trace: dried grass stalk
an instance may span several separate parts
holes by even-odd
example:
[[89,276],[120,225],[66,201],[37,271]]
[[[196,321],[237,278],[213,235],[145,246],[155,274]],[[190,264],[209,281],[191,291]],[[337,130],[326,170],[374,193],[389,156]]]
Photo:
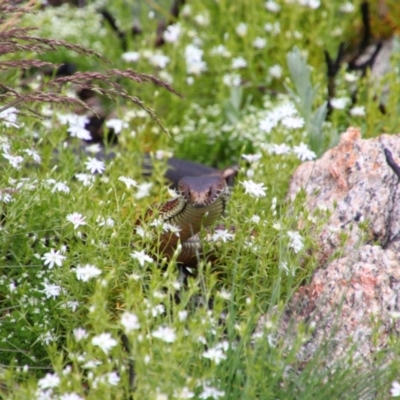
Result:
[[[87,108],[94,112],[87,104],[76,98],[69,97],[60,93],[60,87],[68,83],[76,85],[79,89],[88,89],[114,100],[121,98],[132,102],[147,112],[162,129],[166,131],[161,122],[152,109],[148,107],[138,97],[130,95],[121,84],[114,80],[124,78],[142,84],[151,83],[167,90],[176,95],[181,96],[169,84],[152,75],[139,73],[131,69],[122,70],[118,69],[109,69],[104,72],[79,72],[64,77],[50,78],[47,82],[43,82],[40,88],[29,93],[22,93],[6,84],[0,82],[0,99],[6,104],[0,108],[0,112],[12,106],[18,105],[23,108],[32,103],[56,103],[71,106],[79,105]],[[51,68],[55,70],[59,65],[35,59],[24,59],[22,53],[26,52],[43,54],[63,48],[84,56],[97,58],[110,64],[108,60],[100,54],[84,47],[59,40],[43,38],[34,36],[30,33],[36,28],[19,28],[17,23],[21,15],[28,12],[33,12],[32,7],[36,1],[32,0],[23,6],[14,5],[12,0],[0,0],[0,14],[3,18],[0,28],[0,56],[6,55],[17,56],[15,60],[0,61],[0,71],[20,71],[32,68]]]

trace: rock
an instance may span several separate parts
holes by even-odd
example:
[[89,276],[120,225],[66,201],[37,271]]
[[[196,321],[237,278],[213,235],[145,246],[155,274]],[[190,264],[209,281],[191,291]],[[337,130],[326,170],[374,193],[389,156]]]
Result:
[[[349,128],[343,135],[338,146],[327,151],[319,160],[302,164],[294,173],[289,187],[288,198],[292,200],[301,189],[305,190],[307,210],[312,213],[319,208],[327,208],[333,211],[317,240],[317,251],[316,255],[321,264],[325,263],[336,250],[341,250],[345,254],[365,243],[378,243],[384,248],[392,248],[395,252],[400,251],[400,190],[399,179],[387,163],[384,152],[384,148],[391,150],[396,163],[400,164],[400,135],[383,135],[377,138],[362,141],[360,131],[354,128]],[[347,236],[347,240],[343,243],[344,232]]]
[[[299,362],[307,363],[323,346],[327,346],[329,356],[323,360],[324,366],[329,368],[348,358],[363,368],[373,366],[379,351],[390,347],[391,338],[400,336],[400,187],[399,178],[388,164],[384,151],[385,147],[391,151],[395,163],[400,165],[400,135],[383,135],[375,139],[362,140],[359,129],[350,128],[343,135],[338,146],[327,151],[320,160],[303,163],[293,175],[287,198],[292,201],[301,189],[306,192],[305,207],[311,214],[319,208],[329,208],[331,213],[317,238],[316,254],[320,267],[315,271],[309,284],[299,288],[284,311],[279,325],[279,335],[290,349],[307,326],[309,335],[305,335],[298,353]],[[260,329],[274,317],[271,313],[260,320]],[[384,363],[392,358],[388,351],[381,359]],[[340,257],[331,261],[336,250],[341,250]],[[347,238],[343,242],[343,232]]]
[[[392,335],[398,336],[400,332],[400,279],[399,256],[390,250],[385,250],[378,246],[365,245],[358,249],[351,252],[345,257],[336,260],[329,264],[327,268],[319,268],[313,276],[311,283],[300,288],[295,294],[285,312],[280,328],[281,332],[287,334],[293,326],[306,322],[312,329],[311,338],[301,346],[298,356],[300,361],[307,362],[323,346],[327,346],[329,358],[325,360],[325,366],[329,367],[351,354],[352,361],[356,364],[365,366],[373,363],[377,352],[386,348]],[[290,342],[293,338],[289,335],[285,338]]]

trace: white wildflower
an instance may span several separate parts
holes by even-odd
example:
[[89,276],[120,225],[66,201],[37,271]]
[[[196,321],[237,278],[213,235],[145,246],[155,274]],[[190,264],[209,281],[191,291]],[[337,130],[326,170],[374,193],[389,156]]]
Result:
[[127,52],[123,53],[121,57],[124,61],[129,62],[135,62],[139,61],[140,57],[140,53],[139,52],[131,51],[132,52]]
[[77,328],[73,330],[73,334],[75,338],[76,341],[78,342],[82,340],[87,338],[88,336],[88,334],[86,330],[82,328]]
[[222,360],[226,359],[226,355],[224,353],[221,348],[213,347],[215,348],[211,348],[204,352],[203,352],[202,356],[209,359],[218,365]]
[[92,185],[95,181],[95,176],[94,176],[91,174],[82,173],[81,173],[74,174],[78,181],[82,182],[83,186],[87,187]]
[[53,187],[51,191],[52,193],[59,192],[63,192],[67,194],[71,191],[70,190],[66,183],[67,182],[56,182]]
[[200,393],[199,398],[204,400],[212,398],[212,399],[216,400],[225,396],[225,392],[217,389],[213,387],[209,386],[204,386],[203,389],[202,393]]
[[301,161],[305,161],[312,160],[316,158],[316,154],[311,150],[309,148],[306,144],[302,143],[299,144],[301,145],[295,146],[293,148],[293,152]]
[[295,252],[296,253],[300,252],[304,247],[304,240],[298,231],[288,231],[287,234],[290,240],[289,241],[289,247],[293,249]]
[[74,312],[78,309],[79,303],[78,301],[67,301],[64,305],[63,303],[64,308],[67,307],[69,308]]
[[265,7],[266,9],[271,12],[276,13],[280,11],[281,7],[279,4],[272,0],[268,0],[267,2],[266,0]]
[[198,15],[194,16],[194,20],[198,25],[203,26],[207,26],[209,23],[209,16],[206,14],[196,14]]
[[118,342],[111,336],[111,334],[106,332],[96,336],[92,338],[92,343],[93,345],[101,348],[105,354],[108,354],[111,349],[116,346]]
[[400,383],[396,381],[393,381],[391,387],[390,392],[392,397],[399,397],[400,395]]
[[44,260],[44,265],[48,265],[49,269],[51,269],[55,266],[53,265],[62,266],[62,262],[67,258],[61,254],[60,255],[60,250],[56,251],[53,249],[51,249],[50,252],[45,253],[41,259]]
[[264,25],[264,29],[265,31],[274,35],[278,35],[280,32],[281,31],[280,27],[280,23],[278,22],[274,22],[276,23],[267,23]]
[[224,243],[233,239],[235,235],[226,230],[222,229],[218,229],[220,230],[216,230],[214,234],[212,235],[211,240],[214,241],[220,241],[224,242]]
[[164,341],[168,343],[171,343],[175,341],[176,337],[175,331],[173,328],[167,327],[159,327],[157,330],[153,331],[151,335],[155,338],[157,338]]
[[70,125],[67,131],[70,135],[72,137],[77,137],[78,139],[85,140],[91,140],[92,138],[90,131],[85,128],[78,125]]
[[129,177],[121,176],[117,179],[120,181],[124,183],[127,187],[129,190],[131,187],[135,187],[137,186],[137,182]]
[[223,82],[226,86],[230,87],[235,86],[240,86],[241,82],[241,76],[238,74],[234,74],[227,74],[223,75]]
[[271,148],[271,152],[272,154],[281,155],[289,154],[291,151],[291,149],[287,144],[283,143],[281,144],[273,144],[273,146]]
[[45,389],[54,388],[58,387],[60,383],[60,379],[58,375],[57,374],[47,373],[44,378],[39,379],[38,383],[38,387],[42,389]]
[[352,72],[346,72],[344,76],[344,80],[347,82],[352,83],[356,82],[359,78],[359,77],[356,73]]
[[298,116],[288,116],[284,118],[283,118],[281,122],[285,127],[295,129],[300,128],[304,126],[305,122],[303,118]]
[[262,49],[265,48],[266,44],[267,44],[267,40],[264,38],[260,37],[256,37],[253,41],[253,46],[258,49]]
[[113,386],[117,386],[120,380],[120,377],[117,372],[111,372],[106,375],[108,377],[106,378],[109,385]]
[[227,58],[231,56],[231,54],[224,45],[220,44],[220,45],[215,46],[211,49],[210,54],[215,55],[220,55]]
[[48,282],[45,282],[41,284],[44,286],[44,289],[40,291],[45,294],[46,298],[53,298],[53,299],[57,298],[60,294],[62,290],[62,289],[59,285],[47,283]]
[[239,23],[237,27],[236,28],[236,32],[239,36],[243,37],[246,36],[248,29],[247,24],[243,23]]
[[122,129],[125,128],[129,127],[128,123],[120,119],[114,118],[113,118],[106,121],[106,127],[114,130],[115,134],[117,134],[121,133]]
[[49,331],[47,331],[39,336],[39,338],[46,346],[53,342],[58,338]]
[[274,64],[276,65],[271,66],[268,71],[269,74],[272,78],[279,79],[282,77],[283,70],[281,66],[278,64]]
[[242,57],[237,57],[232,59],[232,68],[234,69],[238,69],[247,67],[247,61]]
[[351,13],[355,10],[355,6],[354,4],[350,2],[345,2],[347,3],[343,3],[339,8],[340,11],[346,13]]
[[266,132],[266,133],[270,133],[272,130],[272,129],[276,127],[278,122],[275,118],[271,118],[271,117],[270,113],[268,116],[263,119],[259,122],[259,129]]
[[18,171],[21,167],[21,165],[20,165],[24,160],[25,159],[21,156],[12,156],[12,155],[7,153],[3,153],[3,157],[7,159],[12,167],[17,169]]
[[226,300],[231,300],[232,296],[231,292],[228,291],[224,289],[222,289],[222,290],[218,292],[218,296],[223,299]]
[[162,304],[158,304],[151,309],[151,313],[154,318],[165,313],[165,308]]
[[66,219],[74,225],[74,229],[75,229],[82,225],[86,225],[86,222],[84,221],[86,217],[85,218],[82,214],[75,212],[74,213],[67,215]]
[[88,157],[88,161],[85,162],[86,169],[90,171],[92,174],[97,173],[101,174],[103,173],[105,169],[105,165],[104,162],[97,159],[93,157]]
[[114,220],[110,217],[105,218],[101,216],[99,216],[96,218],[96,222],[97,222],[99,226],[113,227],[115,224]]
[[207,64],[202,59],[204,51],[194,44],[190,44],[185,47],[185,57],[187,69],[187,74],[200,75],[202,72],[207,70]]
[[262,197],[266,196],[265,190],[266,192],[267,188],[265,188],[263,183],[257,183],[253,181],[250,179],[251,180],[246,180],[242,182],[240,182],[243,186],[245,188],[245,192],[246,194],[250,194],[250,196],[258,198],[258,197]]
[[76,274],[77,279],[86,282],[101,275],[101,270],[95,266],[93,265],[87,264],[83,266],[78,265],[74,270]]
[[137,186],[137,191],[134,198],[139,199],[149,196],[151,188],[152,188],[153,184],[150,182],[145,182],[138,185]]
[[366,115],[365,108],[364,106],[356,106],[350,109],[350,115],[355,116],[364,116]]
[[186,387],[185,386],[182,390],[178,391],[174,391],[174,394],[175,398],[181,400],[186,399],[190,399],[194,397],[195,396],[194,392],[192,392]]
[[134,314],[129,312],[124,312],[121,317],[121,324],[122,324],[124,328],[126,333],[128,333],[134,330],[140,329],[140,325],[138,317]]
[[186,310],[183,310],[178,312],[178,317],[179,321],[183,322],[184,321],[187,319],[188,313]]
[[262,155],[260,154],[243,154],[241,157],[247,161],[249,163],[255,163],[261,159]]
[[181,33],[181,26],[178,24],[172,24],[174,25],[169,25],[166,29],[163,34],[163,37],[166,42],[168,42],[172,43],[177,41]]
[[330,105],[335,109],[345,109],[350,99],[346,97],[342,97],[344,98],[332,98],[330,101]]
[[308,7],[312,9],[316,9],[319,8],[321,3],[320,0],[298,0],[298,3],[301,5]]
[[134,251],[134,252],[130,254],[132,258],[137,259],[141,267],[143,267],[146,262],[151,263],[155,262],[154,261],[153,258],[152,258],[145,253],[144,250],[140,250],[142,251]]
[[0,122],[1,122],[7,127],[12,127],[19,128],[21,125],[17,123],[17,114],[18,110],[14,107],[10,107],[0,112]]
[[170,61],[170,58],[159,52],[157,52],[150,57],[149,61],[152,65],[161,69],[164,69]]
[[8,203],[14,200],[11,195],[10,193],[2,192],[0,192],[0,201],[5,202],[3,203]]
[[24,152],[29,155],[28,156],[32,157],[33,161],[36,163],[40,164],[41,162],[41,158],[39,154],[35,151],[30,149],[25,149]]

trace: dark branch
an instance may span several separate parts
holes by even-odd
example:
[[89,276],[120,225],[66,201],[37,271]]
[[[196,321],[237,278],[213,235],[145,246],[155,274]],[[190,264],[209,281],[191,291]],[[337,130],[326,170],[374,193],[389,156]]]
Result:
[[133,357],[132,359],[131,349],[128,337],[123,333],[121,335],[121,339],[123,346],[125,350],[128,354],[128,364],[129,384],[129,388],[131,392],[134,391],[135,387],[135,378],[136,376],[134,362]]
[[324,51],[327,68],[328,88],[328,115],[332,112],[332,107],[330,101],[335,95],[335,78],[339,71],[343,59],[344,51],[344,42],[340,43],[338,52],[335,59],[333,60],[328,52]]
[[117,35],[120,41],[122,50],[125,52],[127,51],[128,47],[126,33],[120,30],[117,24],[115,17],[106,9],[102,9],[101,11],[100,9],[100,13],[104,19],[109,24],[111,28]]
[[388,148],[384,148],[385,157],[388,164],[400,180],[400,167],[394,160],[391,152]]
[[360,54],[365,50],[370,42],[371,36],[370,15],[369,5],[368,1],[364,1],[361,5],[361,9],[362,19],[364,29],[363,36],[362,40],[360,44],[359,51]]

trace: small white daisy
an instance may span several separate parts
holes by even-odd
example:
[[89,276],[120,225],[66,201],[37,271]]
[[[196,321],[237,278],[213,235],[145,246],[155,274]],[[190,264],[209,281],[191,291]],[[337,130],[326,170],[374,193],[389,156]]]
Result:
[[241,183],[245,189],[245,193],[250,195],[250,196],[258,198],[259,197],[265,197],[267,188],[266,189],[263,183],[256,183],[250,179],[239,183]]
[[53,265],[62,266],[62,262],[67,258],[61,254],[59,249],[57,252],[53,249],[51,249],[50,252],[45,253],[41,259],[44,260],[44,265],[48,265],[49,269],[51,269],[55,266]]
[[75,229],[82,225],[86,225],[86,222],[84,221],[86,217],[85,218],[82,214],[75,212],[74,213],[67,215],[66,219],[74,225],[74,229]]
[[93,157],[89,157],[88,159],[89,160],[85,162],[86,169],[90,171],[93,174],[97,173],[101,174],[103,173],[105,169],[105,165],[104,162],[97,159]]
[[153,258],[152,258],[145,253],[144,250],[140,250],[142,251],[134,251],[134,252],[130,254],[132,258],[137,259],[141,267],[143,267],[146,262],[148,263],[152,263],[154,262]]

